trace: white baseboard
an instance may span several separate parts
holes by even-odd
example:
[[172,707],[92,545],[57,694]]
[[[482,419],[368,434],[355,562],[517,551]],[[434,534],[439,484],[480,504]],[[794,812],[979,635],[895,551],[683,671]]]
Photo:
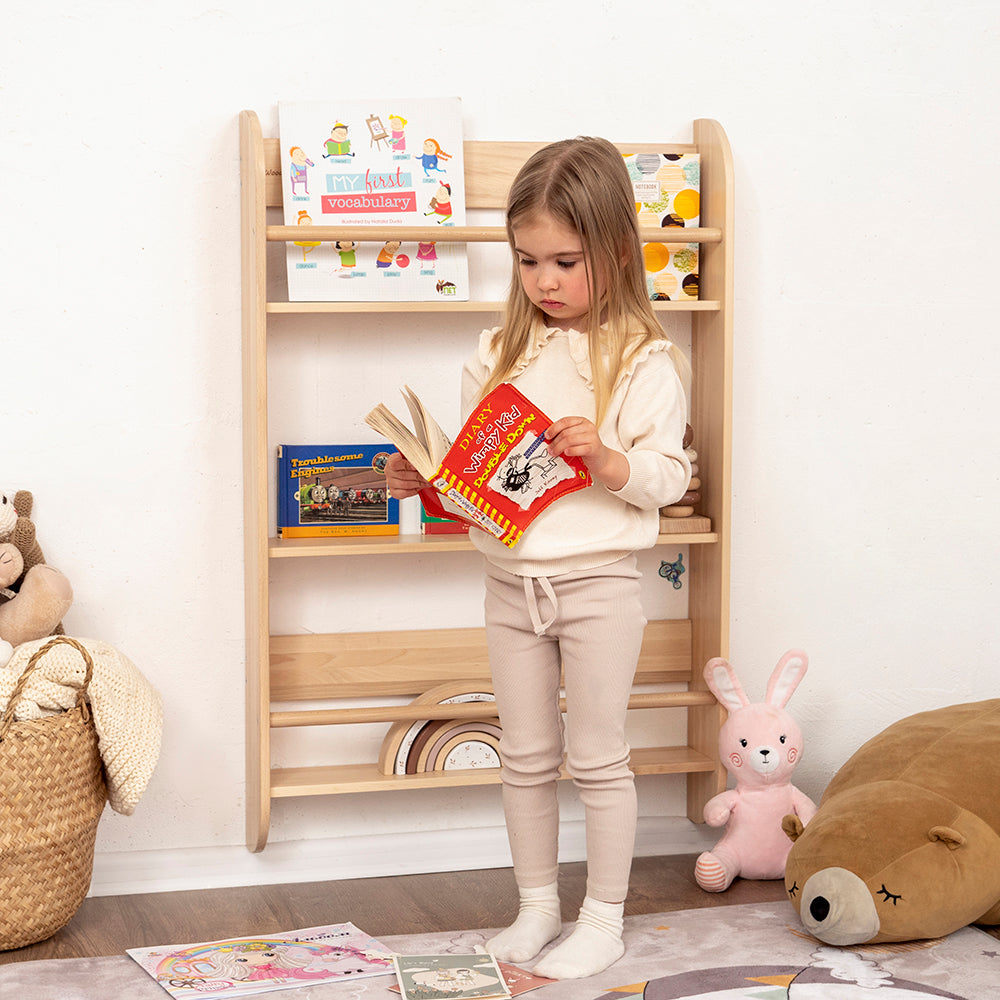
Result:
[[[191,890],[238,886],[336,880],[511,866],[505,828],[497,827],[273,843],[258,854],[250,853],[243,845],[96,854],[90,895],[97,896]],[[638,857],[700,852],[714,845],[720,832],[675,817],[640,818],[634,855]],[[560,830],[560,861],[567,862],[585,859],[585,840],[583,822],[564,823]]]

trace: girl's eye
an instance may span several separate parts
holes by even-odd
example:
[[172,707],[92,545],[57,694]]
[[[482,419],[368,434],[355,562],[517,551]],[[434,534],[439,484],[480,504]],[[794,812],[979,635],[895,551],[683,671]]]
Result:
[[568,269],[573,268],[578,261],[559,261],[558,264],[560,268]]
[[535,261],[531,259],[521,257],[519,261],[520,266],[533,266],[535,263]]

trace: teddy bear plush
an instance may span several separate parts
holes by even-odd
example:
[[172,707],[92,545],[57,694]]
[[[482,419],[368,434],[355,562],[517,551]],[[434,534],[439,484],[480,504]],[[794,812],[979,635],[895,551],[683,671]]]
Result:
[[[72,589],[64,573],[46,564],[30,515],[33,504],[32,493],[20,490],[13,498],[0,492],[0,640],[12,647],[33,639],[41,638],[62,630],[60,622],[72,603]],[[5,650],[9,653],[6,646],[0,646],[0,660]]]
[[838,946],[942,937],[970,923],[1000,926],[1000,698],[942,708],[903,718],[864,744],[839,770],[823,794],[816,815],[804,829],[796,816],[787,816],[782,825],[794,841],[786,863],[785,888],[807,932],[827,944]]
[[44,563],[45,559],[36,537],[36,529],[31,517],[33,506],[33,495],[30,491],[19,490],[12,497],[0,492],[0,542],[12,542],[20,551],[24,564],[21,576],[23,577],[33,566]]
[[[23,560],[19,551],[13,544],[9,543],[0,543],[0,598],[12,599],[17,596],[12,592],[6,589],[9,584],[14,582],[20,575],[23,568]],[[0,635],[0,667],[8,662],[13,651],[13,645]]]
[[725,834],[712,851],[702,853],[696,861],[695,876],[700,887],[709,892],[723,892],[737,876],[754,879],[779,879],[784,875],[785,863],[791,844],[781,828],[784,815],[794,814],[806,825],[817,809],[811,799],[792,785],[789,777],[802,755],[803,739],[799,726],[784,708],[808,668],[806,653],[791,649],[780,659],[769,680],[764,703],[750,703],[733,668],[722,657],[709,660],[704,670],[705,681],[729,714],[719,733],[719,756],[737,785],[706,802],[704,812],[705,822],[714,827],[726,826]]

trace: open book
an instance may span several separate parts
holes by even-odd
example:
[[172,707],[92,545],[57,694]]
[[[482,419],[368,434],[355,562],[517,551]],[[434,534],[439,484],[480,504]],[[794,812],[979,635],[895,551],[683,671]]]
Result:
[[528,525],[555,499],[592,484],[590,473],[581,458],[550,455],[544,434],[552,421],[511,384],[503,382],[477,405],[453,443],[410,388],[402,390],[414,427],[413,432],[381,403],[364,418],[369,426],[392,442],[435,489],[422,491],[421,499],[427,512],[434,516],[463,520],[492,534],[508,546],[515,545]]

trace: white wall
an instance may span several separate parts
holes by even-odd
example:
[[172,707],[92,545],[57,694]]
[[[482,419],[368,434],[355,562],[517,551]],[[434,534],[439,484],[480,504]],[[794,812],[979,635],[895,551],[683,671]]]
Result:
[[[163,695],[167,718],[160,767],[133,818],[107,812],[100,827],[94,892],[356,875],[507,862],[495,788],[444,795],[355,796],[276,803],[270,848],[252,857],[243,845],[243,719],[238,111],[255,108],[267,134],[276,135],[278,99],[461,95],[470,139],[552,138],[584,132],[619,139],[687,139],[693,117],[717,117],[733,143],[737,188],[735,415],[732,659],[756,694],[783,649],[799,644],[811,654],[811,670],[792,704],[808,740],[797,783],[814,798],[855,747],[893,720],[923,708],[998,695],[996,589],[1000,385],[992,295],[1000,266],[995,71],[1000,11],[991,0],[941,5],[901,0],[835,2],[807,10],[792,2],[671,4],[485,1],[296,6],[229,0],[138,6],[118,0],[40,5],[8,0],[0,14],[0,118],[5,439],[0,488],[33,490],[42,547],[76,587],[67,630],[111,642],[132,658]],[[680,822],[679,785],[670,779],[642,779],[643,851],[691,849],[704,835]],[[400,329],[376,324],[323,342],[323,355],[365,343],[349,360],[381,396],[400,382],[389,353]],[[412,607],[403,570],[443,571],[416,558],[387,582],[384,569],[357,568],[357,607]],[[409,343],[447,385],[455,350],[476,332],[452,321],[441,333],[425,324]],[[468,557],[449,557],[461,625],[478,614]],[[326,628],[322,592],[301,610],[286,600],[276,608],[290,629]],[[569,824],[566,856],[579,856],[578,828]],[[330,433],[362,434],[358,419]]]

